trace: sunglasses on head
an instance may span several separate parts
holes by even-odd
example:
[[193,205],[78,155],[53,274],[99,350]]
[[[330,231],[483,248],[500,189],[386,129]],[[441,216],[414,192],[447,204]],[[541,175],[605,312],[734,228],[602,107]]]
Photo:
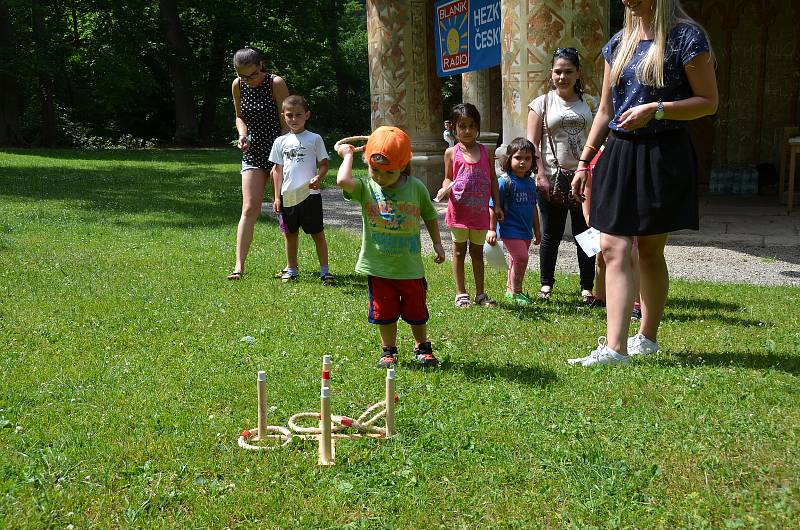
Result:
[[577,56],[578,52],[576,48],[570,47],[564,47],[562,48],[556,48],[554,52],[553,53],[554,56],[562,54],[573,55]]

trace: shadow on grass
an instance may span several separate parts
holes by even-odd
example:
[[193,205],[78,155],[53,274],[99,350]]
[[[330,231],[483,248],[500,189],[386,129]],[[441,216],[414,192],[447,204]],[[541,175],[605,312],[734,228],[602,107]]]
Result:
[[708,321],[712,320],[722,324],[743,327],[758,327],[763,325],[763,320],[746,319],[737,317],[733,317],[719,314],[706,314],[700,315],[685,313],[678,313],[672,312],[668,306],[663,319],[664,321],[681,322],[698,322],[702,320]]
[[558,380],[555,372],[541,366],[522,366],[509,363],[499,365],[478,361],[453,362],[446,358],[442,363],[440,369],[451,371],[460,371],[467,379],[475,381],[485,381],[490,379],[499,378],[531,386],[545,387],[554,383]]
[[698,351],[696,352],[670,352],[669,355],[654,357],[648,360],[655,365],[669,367],[679,366],[696,367],[706,366],[737,367],[761,370],[772,369],[796,375],[800,372],[800,357],[781,353],[773,353],[755,354],[751,352],[722,352]]
[[[678,322],[714,321],[727,325],[743,327],[757,327],[763,325],[763,320],[742,318],[734,315],[741,308],[738,304],[707,299],[670,298],[667,303],[664,320]],[[593,315],[605,321],[606,315],[604,308],[591,308],[564,301],[552,299],[544,303],[538,302],[533,305],[522,308],[510,305],[503,307],[520,313],[519,318],[524,319],[546,320],[548,315],[567,317],[584,316],[589,317]],[[702,313],[687,312],[692,310],[701,311],[707,311]],[[732,315],[723,314],[726,312],[735,313]]]
[[734,312],[740,310],[740,305],[735,303],[727,302],[704,298],[669,297],[667,303],[667,309],[695,310],[704,310],[727,311]]
[[341,290],[345,295],[365,297],[368,289],[367,277],[364,275],[352,273],[345,274],[336,274],[336,279],[335,288]]

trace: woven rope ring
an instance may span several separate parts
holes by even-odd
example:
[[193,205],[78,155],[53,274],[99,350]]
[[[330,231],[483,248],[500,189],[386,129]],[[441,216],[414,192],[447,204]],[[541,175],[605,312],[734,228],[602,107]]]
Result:
[[[292,432],[284,427],[278,426],[267,426],[265,430],[270,433],[260,437],[258,428],[250,429],[242,432],[238,439],[238,445],[244,449],[253,450],[272,450],[284,447],[291,443],[293,436]],[[269,441],[269,444],[260,445],[254,445],[248,442],[258,436],[258,441],[263,442]],[[282,444],[276,442],[282,441]]]
[[359,152],[364,151],[366,143],[369,139],[369,136],[354,136],[343,138],[337,141],[334,145],[334,151],[342,144],[364,143],[364,145],[356,146],[354,149],[355,152]]

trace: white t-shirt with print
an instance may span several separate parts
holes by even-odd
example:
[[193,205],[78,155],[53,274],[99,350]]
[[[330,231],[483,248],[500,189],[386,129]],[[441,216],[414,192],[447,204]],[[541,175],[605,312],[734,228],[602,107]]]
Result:
[[597,108],[597,102],[595,97],[584,94],[583,100],[577,99],[568,102],[559,97],[556,92],[551,90],[544,95],[538,97],[529,104],[529,108],[541,117],[544,111],[544,98],[548,96],[547,105],[547,129],[542,137],[540,149],[544,157],[543,165],[548,178],[555,173],[554,157],[547,137],[548,131],[551,135],[556,149],[556,156],[561,167],[568,169],[576,169],[592,124],[592,120]]
[[273,144],[269,159],[273,163],[282,166],[283,174],[283,180],[281,191],[284,207],[290,207],[299,204],[311,194],[319,194],[320,190],[311,190],[308,186],[309,182],[317,173],[317,166],[318,162],[329,158],[321,135],[305,130],[297,134],[291,132],[278,137]]

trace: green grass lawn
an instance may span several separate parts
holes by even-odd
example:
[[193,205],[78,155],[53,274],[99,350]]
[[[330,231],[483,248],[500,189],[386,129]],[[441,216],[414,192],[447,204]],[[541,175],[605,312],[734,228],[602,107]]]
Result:
[[[401,325],[396,439],[339,442],[334,468],[316,467],[316,445],[301,441],[282,451],[251,453],[237,447],[238,432],[256,425],[256,371],[267,371],[270,423],[284,425],[292,413],[318,409],[320,356],[333,355],[333,407],[336,414],[355,416],[382,396],[384,374],[372,367],[379,353],[377,330],[366,323],[366,281],[353,272],[360,236],[328,230],[336,287],[323,287],[314,276],[315,256],[310,238],[301,237],[301,278],[292,285],[271,278],[284,264],[281,237],[274,221],[260,220],[245,280],[231,283],[223,278],[233,265],[235,230],[241,208],[236,152],[160,150],[135,152],[14,151],[0,153],[0,522],[1,528],[174,527],[520,528],[543,527],[778,528],[800,524],[800,289],[673,281],[660,340],[665,353],[618,367],[587,369],[566,366],[565,358],[585,355],[605,328],[603,312],[576,309],[577,278],[561,276],[553,300],[528,308],[454,309],[450,268],[427,257],[431,340],[444,365],[434,372],[413,369],[409,327]],[[493,270],[487,278],[490,293],[502,294],[505,276]],[[525,279],[532,291],[537,276]]]

